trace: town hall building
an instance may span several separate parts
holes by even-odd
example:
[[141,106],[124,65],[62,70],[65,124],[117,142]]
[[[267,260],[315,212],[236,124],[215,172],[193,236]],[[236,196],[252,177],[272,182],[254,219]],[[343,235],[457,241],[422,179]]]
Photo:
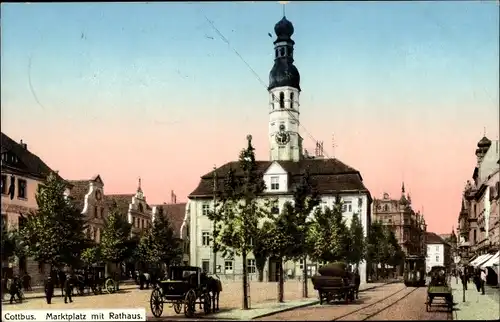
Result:
[[[294,32],[293,24],[284,17],[274,27],[277,38],[274,42],[275,54],[274,65],[269,74],[269,88],[268,126],[269,134],[269,160],[257,161],[258,171],[262,173],[266,186],[262,199],[273,198],[277,201],[276,213],[280,212],[285,202],[293,202],[293,190],[299,182],[306,167],[321,196],[322,206],[333,207],[336,196],[340,196],[343,202],[344,217],[349,225],[354,213],[359,214],[366,236],[370,221],[372,197],[363,182],[360,172],[335,158],[309,157],[303,150],[303,139],[299,133],[300,87],[300,74],[294,63],[294,41],[290,38]],[[221,184],[231,167],[237,176],[242,173],[237,161],[232,161],[202,176],[198,185],[188,197],[189,201],[186,207],[186,215],[181,230],[183,234],[189,235],[190,247],[190,265],[201,267],[212,274],[214,257],[210,240],[213,229],[213,224],[207,215],[214,205],[214,186],[222,187],[222,184],[213,185],[216,177]],[[238,257],[225,257],[219,252],[216,259],[216,272],[221,278],[241,279],[243,268],[242,258]],[[284,264],[285,274],[291,277],[300,277],[304,268],[301,262],[288,262]],[[276,281],[277,266],[275,262],[269,260],[264,271],[265,280]],[[254,256],[249,253],[247,264],[250,279],[256,279],[257,273]],[[366,282],[366,263],[360,265],[361,284]],[[307,268],[310,274],[315,274],[319,263],[310,263]]]

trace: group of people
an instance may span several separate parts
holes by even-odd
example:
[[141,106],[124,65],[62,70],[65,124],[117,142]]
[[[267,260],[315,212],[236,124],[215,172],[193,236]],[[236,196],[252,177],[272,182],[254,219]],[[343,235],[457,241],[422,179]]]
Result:
[[[72,295],[73,290],[76,283],[76,278],[75,274],[71,273],[64,274],[64,272],[61,273],[53,273],[48,276],[45,281],[44,286],[45,297],[47,302],[47,304],[51,304],[54,293],[56,286],[60,286],[62,290],[64,297],[64,301],[67,305],[69,299],[69,303],[73,302]],[[55,277],[56,274],[58,274],[57,279]]]
[[[487,279],[487,269],[485,268],[459,267],[458,271],[458,275],[460,279],[465,290],[467,290],[467,286],[471,279],[471,276],[473,282],[476,287],[477,291],[484,295],[485,293],[485,286]],[[453,274],[456,275],[457,273]]]

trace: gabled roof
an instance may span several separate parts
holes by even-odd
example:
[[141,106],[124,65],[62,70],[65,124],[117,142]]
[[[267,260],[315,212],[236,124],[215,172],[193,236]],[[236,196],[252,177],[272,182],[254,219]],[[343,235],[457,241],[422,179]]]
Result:
[[179,236],[181,227],[184,220],[186,208],[186,203],[177,203],[175,204],[166,204],[152,205],[152,207],[159,207],[163,208],[164,212],[168,218],[171,224],[174,231],[174,235],[178,238],[180,238],[183,236]]
[[60,179],[61,177],[54,171],[36,155],[32,153],[24,146],[16,142],[1,131],[0,145],[1,143],[1,153],[11,153],[19,159],[19,163],[17,165],[13,165],[2,162],[2,168],[9,169],[19,172],[26,175],[30,175],[41,179],[45,179],[53,171]]
[[435,233],[430,232],[426,232],[426,244],[444,244],[448,245],[448,244],[445,240]]
[[[369,194],[368,190],[364,185],[359,171],[345,164],[337,159],[305,159],[298,162],[291,161],[256,161],[257,165],[257,172],[263,174],[273,162],[279,163],[289,174],[289,189],[293,189],[295,185],[299,183],[304,170],[308,169],[312,181],[316,186],[320,194],[329,194],[340,193],[350,191],[361,191]],[[238,161],[229,162],[218,168],[202,176],[199,185],[188,197],[207,197],[213,195],[213,182],[214,172],[217,176],[217,186],[220,190],[224,183],[224,179],[228,174],[230,169],[233,169],[235,176],[242,176],[243,172]]]

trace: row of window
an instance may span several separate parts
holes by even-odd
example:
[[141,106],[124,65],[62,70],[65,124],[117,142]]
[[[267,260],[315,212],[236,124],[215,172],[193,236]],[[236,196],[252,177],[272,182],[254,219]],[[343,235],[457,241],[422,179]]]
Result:
[[147,220],[133,216],[132,217],[132,226],[138,228],[149,228],[150,226],[150,224]]
[[[17,189],[17,197],[21,199],[27,199],[27,182],[25,179],[17,178],[17,185],[15,185]],[[8,182],[8,180],[7,175],[1,175],[1,193],[4,195],[10,194],[9,193],[10,184]]]
[[[232,274],[234,271],[234,261],[232,260],[225,260],[224,263],[224,274]],[[247,259],[247,269],[248,273],[252,274],[257,272],[255,259]],[[210,272],[210,261],[208,260],[203,260],[202,263],[202,270],[206,272]]]

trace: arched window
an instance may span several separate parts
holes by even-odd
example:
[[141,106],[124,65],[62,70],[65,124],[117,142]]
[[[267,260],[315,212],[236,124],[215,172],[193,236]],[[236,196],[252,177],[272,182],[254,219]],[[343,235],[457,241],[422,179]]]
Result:
[[284,108],[285,107],[284,104],[284,92],[280,92],[279,99],[280,108]]
[[139,204],[139,212],[141,212],[142,213],[144,209],[143,210],[143,205],[141,204]]
[[278,58],[279,56],[278,57],[279,53],[277,48],[275,51],[275,58]]
[[286,56],[285,55],[285,50],[282,46],[282,48],[280,48],[280,57]]
[[294,94],[292,91],[290,94],[290,108],[293,109],[294,98]]
[[384,211],[388,211],[388,205],[384,205]]

